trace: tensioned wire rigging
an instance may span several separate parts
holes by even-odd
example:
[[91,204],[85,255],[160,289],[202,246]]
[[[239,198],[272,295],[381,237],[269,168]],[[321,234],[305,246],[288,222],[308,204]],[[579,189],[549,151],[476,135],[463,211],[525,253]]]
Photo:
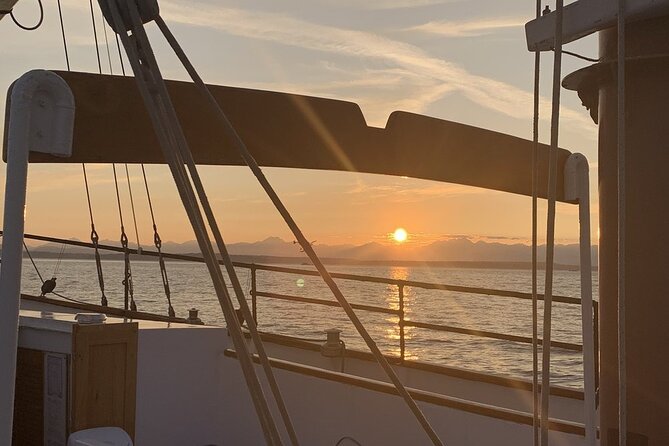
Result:
[[[168,306],[167,314],[171,317],[175,317],[176,313],[172,305],[171,298],[171,293],[165,260],[162,254],[162,240],[158,231],[146,171],[143,163],[140,165],[148,203],[152,224],[154,245],[158,253],[159,266],[161,275],[161,279]],[[124,163],[129,196],[133,219],[138,255],[141,255],[142,251],[138,228],[131,182],[129,171],[128,164]],[[105,43],[110,73],[113,75],[113,65],[107,31],[107,24],[103,17],[102,22],[105,39]],[[114,34],[122,76],[126,76],[126,73],[119,40],[118,36],[115,32]]]
[[94,247],[94,255],[99,286],[101,293],[101,306],[108,306],[108,300],[105,293],[105,286],[102,266],[101,259],[98,247],[99,241],[99,236],[96,230],[93,215],[92,205],[90,195],[90,191],[88,183],[88,178],[85,164],[82,162],[82,168],[87,199],[91,228],[91,236],[90,234],[91,241]]
[[[175,317],[176,314],[171,301],[171,292],[165,260],[162,254],[162,240],[159,234],[158,230],[146,172],[144,164],[142,162],[140,166],[152,223],[154,245],[158,253],[158,258],[162,284],[168,305],[168,316]],[[125,166],[128,189],[132,211],[138,254],[142,251],[135,212],[134,202],[127,162]],[[121,47],[118,35],[114,34],[122,75],[126,77],[126,72],[121,50]],[[111,58],[107,36],[107,24],[103,17],[104,32],[107,49],[107,53],[109,61],[110,73],[113,74]]]
[[134,291],[131,268],[130,261],[130,253],[128,249],[128,239],[125,230],[120,195],[116,170],[116,165],[112,164],[114,182],[118,209],[119,215],[121,236],[120,237],[121,245],[124,252],[124,279],[122,283],[124,287],[124,309],[128,310],[129,305],[132,311],[137,311],[137,307],[134,298]]
[[[128,248],[128,240],[124,225],[122,208],[117,175],[115,164],[112,164],[113,176],[115,188],[120,224],[120,241],[124,251],[124,276],[122,283],[124,290],[124,310],[138,311],[134,297],[134,289],[130,261],[130,254]],[[92,0],[89,0],[91,17],[99,74],[103,75],[99,44],[97,34],[97,28]],[[107,53],[111,72],[111,60],[107,38]],[[106,36],[106,27],[105,29],[105,38]]]
[[[59,271],[61,263],[67,244],[63,242],[55,265],[53,270],[51,279],[45,280],[34,259],[24,239],[23,246],[25,251],[42,285],[41,288],[41,296],[51,293],[65,300],[80,304],[86,304],[86,302],[71,298],[57,292],[55,290],[57,275]],[[1,232],[0,237],[3,235]]]
[[39,28],[43,24],[44,18],[44,8],[41,0],[37,0],[37,4],[39,9],[39,15],[38,20],[36,24],[31,26],[22,24],[16,17],[14,13],[13,9],[5,10],[0,10],[0,14],[9,14],[11,18],[15,25],[24,30],[29,31],[33,31]]
[[[135,4],[126,1],[124,12],[130,16],[132,23],[123,23],[116,1],[102,2],[111,12],[113,29],[121,36],[143,97],[186,209],[207,262],[226,320],[231,328],[234,346],[244,348],[239,357],[248,384],[268,443],[280,442],[276,435],[276,429],[271,418],[264,418],[267,412],[266,403],[257,392],[257,382],[252,369],[248,370],[245,345],[237,340],[239,328],[219,268],[214,262],[213,250],[203,226],[204,221],[196,204],[194,186],[233,284],[243,312],[249,311],[230,260],[207,199],[194,163],[156,63]],[[442,444],[435,432],[384,357],[317,256],[297,225],[216,103],[160,17],[154,18],[200,90],[223,125],[224,129],[236,144],[237,148],[310,258],[390,379],[434,444]],[[251,318],[249,318],[252,334],[255,328]],[[132,38],[127,34],[126,29],[132,30]],[[184,168],[184,161],[189,170],[187,174]]]
[[[532,396],[533,418],[533,446],[539,446],[540,437],[538,363],[538,279],[537,275],[538,267],[538,190],[538,164],[540,101],[540,68],[541,54],[538,49],[535,53],[534,67],[533,112],[532,130],[533,134],[532,169],[531,243],[532,281],[532,305],[531,309],[532,317]],[[542,0],[536,0],[536,19],[542,15]]]
[[[23,241],[23,247],[29,258],[41,283],[41,296],[51,293],[64,299],[78,303],[84,303],[82,302],[65,296],[55,292],[57,276],[60,268],[64,252],[66,248],[66,244],[62,244],[59,254],[50,279],[44,279],[25,241]],[[98,276],[102,293],[101,302],[103,306],[107,306],[107,301],[104,291],[104,281],[103,281],[97,242],[98,238],[93,221],[93,217],[87,178],[84,164],[83,166],[89,209],[89,213],[91,220],[91,237],[96,253],[96,261]],[[35,26],[29,27],[25,26],[18,22],[13,13],[13,10],[5,11],[0,11],[3,14],[10,14],[13,21],[22,29],[30,31],[34,30],[40,27],[43,22],[44,16],[44,10],[41,0],[37,0],[40,12],[40,17],[38,22]],[[61,2],[57,0],[58,11],[67,69],[70,70],[69,52],[68,51],[63,18]]]
[[[141,169],[151,215],[154,243],[158,253],[162,284],[168,304],[167,314],[171,317],[175,317],[176,313],[172,305],[170,287],[165,262],[162,253],[162,241],[158,232],[146,172],[142,163]],[[105,291],[104,277],[99,247],[99,236],[95,227],[90,189],[87,172],[86,165],[82,163],[82,167],[91,227],[91,240],[95,253],[95,258],[98,281],[101,292],[101,304],[107,307],[108,301]],[[120,195],[115,166],[113,166],[117,202],[121,224],[121,243],[124,248],[125,274],[123,281],[124,289],[124,302],[130,300],[131,309],[136,311],[136,305],[134,300],[132,278],[129,262],[129,254],[127,246],[127,236],[124,228]],[[124,164],[134,228],[138,255],[143,254],[139,235],[130,175],[128,165]],[[68,46],[61,2],[57,0],[57,4],[60,28],[67,70],[71,70]],[[97,34],[97,24],[92,0],[88,0],[99,74],[102,74],[102,65]],[[113,76],[113,66],[107,31],[107,25],[103,17],[102,23],[109,71]],[[124,77],[126,73],[118,36],[115,34],[116,43],[121,70]],[[65,298],[71,301],[75,299]]]
[[[267,444],[283,444],[280,437],[259,383],[233,306],[207,232],[204,226],[205,222],[200,210],[194,190],[189,178],[190,173],[194,179],[199,179],[191,158],[187,158],[189,171],[185,169],[183,156],[191,155],[175,114],[137,11],[136,6],[126,2],[132,21],[133,37],[131,41],[127,33],[120,31],[120,36],[135,74],[140,92],[144,99],[166,160],[170,168],[190,222],[193,228],[208,268],[235,347],[238,351],[240,364],[266,440]],[[233,268],[228,273],[232,280],[242,311],[249,324],[249,329],[271,389],[293,444],[298,444],[296,436],[268,360],[249,310]],[[229,256],[226,251],[216,227],[211,210],[205,196],[201,203],[214,232],[223,258],[229,260]],[[116,31],[125,29],[115,2],[105,3],[112,16],[112,27]],[[201,182],[195,183],[199,196],[203,192]]]
[[[563,25],[563,0],[556,0],[556,18],[555,22],[552,97],[548,183],[548,201],[546,234],[546,266],[544,288],[543,326],[543,345],[550,347],[552,322],[552,305],[553,283],[556,205],[557,183],[557,158],[559,131],[562,55]],[[542,363],[540,429],[540,436],[541,446],[548,446],[550,386],[550,362],[551,352],[549,347],[544,347],[542,351]]]
[[[302,239],[298,236],[302,234],[299,229],[295,223],[287,212],[287,211],[274,192],[268,182],[265,184],[266,180],[260,171],[259,167],[253,164],[247,160],[251,168],[254,172],[258,178],[272,200],[286,220],[288,224],[294,232],[298,231],[299,235],[295,234],[298,240],[302,245]],[[189,70],[195,81],[198,86],[202,85],[204,88],[204,85],[199,77],[190,64],[185,58],[185,54],[181,57],[181,48],[175,48],[175,43],[177,47],[178,45],[167,29],[166,26],[159,16],[156,20],[175,50]],[[533,192],[533,264],[536,268],[536,196]],[[554,107],[553,122],[551,134],[551,145],[557,146],[557,135],[554,136],[553,127],[557,126],[557,121],[558,115],[555,111],[556,105],[559,110],[559,90],[557,96],[557,102],[556,100],[555,91],[554,94]],[[116,176],[115,165],[114,168],[114,176],[116,188],[117,198],[121,223],[122,241],[125,234],[123,223],[123,219],[120,198],[118,187],[118,182]],[[87,190],[87,195],[89,207],[89,211],[91,219],[91,225],[93,232],[95,231],[89,190],[88,189],[88,183],[86,176],[85,166],[83,166],[86,186]],[[92,0],[91,2],[91,15],[93,22],[94,33],[96,41],[96,50],[98,57],[98,66],[101,73],[102,71],[100,57],[97,39],[97,33],[95,30],[95,19],[93,14],[92,5]],[[105,40],[107,43],[107,54],[109,62],[110,72],[112,68],[110,52],[105,27]],[[132,203],[132,192],[130,188],[130,182],[128,170],[126,164],[126,176],[128,180],[129,191],[131,198],[131,204],[133,208],[133,218],[134,216],[134,203]],[[556,46],[556,62],[559,62],[561,56],[562,51],[560,46]],[[532,272],[535,277],[533,279],[533,294],[536,295],[536,270]],[[561,20],[561,13],[562,3],[560,0],[558,3],[558,21]],[[152,220],[156,237],[159,240],[156,229],[155,220],[153,217],[153,210],[150,204],[151,208]],[[549,322],[548,326],[548,330],[549,335],[550,335],[550,303],[547,303],[549,310],[548,320]],[[142,169],[148,196],[148,185],[146,182],[146,175],[144,171],[144,167],[142,165]],[[551,197],[549,197],[549,226],[550,228],[551,215],[550,209]],[[136,224],[136,219],[135,222],[135,229],[138,243],[138,247],[140,247]],[[192,179],[195,183],[196,189],[199,189],[198,185],[199,179]],[[533,165],[536,169],[536,153],[534,153]],[[317,256],[315,261],[312,257],[312,260],[318,269],[318,260]],[[534,330],[533,337],[536,338],[536,321],[535,319]],[[67,54],[67,48],[65,48],[67,62],[69,70],[69,58]],[[547,418],[547,410],[542,410],[542,419],[545,415]],[[555,176],[551,177],[550,185],[552,186],[555,180]],[[546,284],[548,290],[549,280],[548,275],[547,273]],[[535,142],[537,142],[536,140],[538,131],[535,126]],[[309,250],[303,244],[303,248],[309,255]],[[536,113],[535,125],[536,127],[536,122],[538,119],[538,109]],[[536,306],[533,310],[533,316],[537,315],[536,314]],[[64,26],[63,29],[63,39],[65,44],[65,39]],[[215,235],[220,250],[220,244],[217,236]],[[323,274],[324,278],[327,283],[327,274]],[[127,248],[127,236],[125,236],[126,242],[124,248]],[[553,168],[555,164],[551,164],[551,173]],[[126,278],[132,277],[127,273],[126,274]],[[336,292],[332,290],[336,297],[338,297]],[[550,291],[547,290],[547,295],[550,296]],[[551,238],[550,229],[549,230],[549,239]],[[306,245],[310,247],[309,243],[306,241]],[[552,265],[552,262],[547,262],[547,264]],[[121,65],[123,65],[123,61],[121,57]],[[544,437],[542,434],[542,442],[544,441]],[[61,27],[62,25],[62,14],[61,16]],[[116,36],[117,42],[118,46],[118,36]],[[119,58],[120,56],[120,45],[119,47]],[[553,221],[554,219],[554,208],[553,210]],[[234,133],[234,128],[230,130]],[[225,119],[224,114],[221,118]],[[553,198],[553,207],[554,205],[554,195]],[[99,275],[101,279],[101,270]],[[536,366],[535,368],[535,377],[536,375]],[[558,40],[556,35],[556,37],[556,43]],[[559,67],[559,63],[555,64]],[[558,70],[557,66],[554,70]],[[104,297],[104,289],[102,288],[103,292]],[[556,30],[557,35],[559,31]],[[233,278],[233,285],[235,281]],[[59,9],[60,7],[60,1],[59,3]],[[188,164],[188,158],[186,158]],[[149,203],[150,201],[150,195],[149,197]],[[205,208],[205,214],[207,211]],[[547,339],[550,340],[550,336]],[[544,367],[544,373],[546,370]],[[543,387],[547,389],[549,387]],[[544,396],[542,393],[542,399]],[[555,152],[553,151],[551,155]],[[533,178],[534,176],[535,172],[533,174]],[[202,200],[202,197],[199,198]],[[546,327],[546,324],[543,326]],[[546,339],[546,336],[543,338]],[[315,256],[315,252],[313,255]],[[103,287],[102,283],[101,287]],[[544,355],[546,354],[544,351]],[[549,392],[545,392],[546,394]],[[537,56],[538,59],[538,53]],[[558,75],[559,78],[559,72]],[[537,81],[538,84],[538,78]],[[169,301],[169,295],[168,298]],[[545,361],[545,355],[544,358]],[[342,304],[346,308],[346,307]]]

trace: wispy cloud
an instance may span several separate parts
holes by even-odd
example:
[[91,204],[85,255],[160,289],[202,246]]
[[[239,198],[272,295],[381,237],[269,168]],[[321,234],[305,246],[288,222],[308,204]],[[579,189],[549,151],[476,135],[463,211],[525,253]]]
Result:
[[499,31],[511,29],[521,29],[527,19],[522,17],[508,17],[504,18],[498,18],[482,19],[466,21],[433,21],[410,28],[411,31],[418,31],[448,37],[473,37],[491,34]]
[[440,183],[431,183],[424,185],[387,184],[379,185],[370,185],[363,182],[358,182],[345,192],[354,196],[362,196],[366,200],[372,199],[377,200],[384,200],[395,203],[416,203],[434,199],[442,199],[446,197],[453,196],[471,195],[484,194],[489,192],[484,189],[468,186],[454,184]]
[[[163,15],[170,21],[218,30],[234,35],[308,49],[381,62],[392,68],[399,68],[410,72],[425,83],[429,82],[432,87],[442,86],[446,91],[456,91],[482,107],[519,119],[530,119],[532,107],[532,93],[503,82],[471,73],[458,65],[432,56],[416,46],[369,32],[317,24],[285,15],[229,8],[205,8],[171,2],[162,2]],[[562,114],[564,120],[590,132],[593,126],[583,113],[563,107]],[[542,116],[550,116],[550,102],[544,98],[541,102]]]
[[402,9],[419,8],[450,3],[455,3],[464,1],[466,0],[363,0],[321,0],[318,4],[322,5],[324,4],[330,7],[373,11],[378,10],[389,10]]
[[405,69],[364,69],[357,72],[353,72],[335,67],[327,63],[327,70],[336,71],[337,80],[320,82],[257,82],[248,84],[254,88],[278,90],[323,97],[329,97],[341,100],[348,100],[359,104],[369,124],[374,125],[384,125],[390,110],[404,110],[420,113],[424,113],[428,106],[454,90],[454,88],[446,84],[437,84],[433,81],[416,75]]
[[463,0],[369,0],[362,2],[356,0],[350,3],[356,3],[360,5],[365,5],[365,8],[375,10],[400,9],[415,8],[435,5],[442,4],[459,2]]

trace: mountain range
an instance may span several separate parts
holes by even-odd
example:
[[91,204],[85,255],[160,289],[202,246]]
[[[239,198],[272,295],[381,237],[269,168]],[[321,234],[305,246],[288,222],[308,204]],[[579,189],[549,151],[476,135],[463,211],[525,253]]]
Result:
[[[531,249],[529,245],[519,243],[511,244],[470,239],[464,236],[439,240],[425,245],[399,244],[390,245],[374,242],[357,245],[348,244],[336,245],[314,244],[314,248],[320,257],[327,259],[337,259],[355,261],[374,261],[387,262],[398,261],[421,262],[494,262],[525,263],[531,261]],[[246,257],[262,257],[293,258],[297,260],[307,257],[295,242],[287,241],[277,237],[269,237],[261,241],[232,243],[227,246],[231,255]],[[575,266],[579,264],[579,244],[561,244],[555,246],[555,263]],[[196,241],[179,242],[163,242],[163,252],[198,255],[199,251]],[[33,255],[51,255],[60,251],[62,245],[54,243],[46,243],[30,248]],[[91,252],[88,248],[68,246],[66,251],[69,257]],[[545,244],[538,247],[538,256],[540,263],[545,257]],[[597,246],[592,246],[593,265],[597,260]],[[99,243],[118,246],[117,241],[102,241]],[[153,246],[145,245],[142,249],[153,250]]]

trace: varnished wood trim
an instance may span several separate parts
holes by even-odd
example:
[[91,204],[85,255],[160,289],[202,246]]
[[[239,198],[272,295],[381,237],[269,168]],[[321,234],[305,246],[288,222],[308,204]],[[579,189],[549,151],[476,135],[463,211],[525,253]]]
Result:
[[30,301],[82,310],[88,312],[92,312],[103,313],[110,316],[116,316],[136,320],[146,320],[162,322],[183,323],[189,323],[185,318],[181,318],[165,316],[144,312],[126,310],[118,308],[107,307],[95,304],[85,303],[80,303],[72,302],[60,299],[54,299],[42,296],[37,296],[22,294],[20,298]]
[[111,324],[73,325],[72,340],[72,399],[71,432],[103,426],[114,426],[122,428],[134,439],[135,431],[137,367],[138,323]]

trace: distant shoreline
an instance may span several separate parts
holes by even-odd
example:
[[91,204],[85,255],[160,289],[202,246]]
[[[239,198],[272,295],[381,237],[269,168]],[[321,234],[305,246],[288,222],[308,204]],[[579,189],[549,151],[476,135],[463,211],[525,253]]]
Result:
[[[419,267],[440,267],[486,269],[524,270],[531,270],[531,262],[506,261],[422,261],[400,260],[366,260],[339,258],[322,258],[324,263],[330,265],[369,266],[396,266]],[[291,264],[309,267],[311,265],[306,257],[286,257],[255,255],[232,255],[233,261],[244,263],[273,264]],[[31,251],[33,258],[40,259],[58,259],[58,253],[53,252]],[[65,253],[62,259],[77,260],[92,260],[94,256],[75,253]],[[578,265],[560,264],[555,264],[555,270],[566,271],[579,271]],[[115,261],[123,260],[123,254],[111,254],[101,253],[102,260]],[[131,261],[156,261],[156,257],[150,256],[140,256],[132,254]],[[542,262],[537,265],[540,270],[544,269],[545,264]],[[186,255],[201,258],[200,254],[184,254]],[[184,260],[165,259],[171,262]],[[597,271],[597,267],[593,267],[592,271]]]

